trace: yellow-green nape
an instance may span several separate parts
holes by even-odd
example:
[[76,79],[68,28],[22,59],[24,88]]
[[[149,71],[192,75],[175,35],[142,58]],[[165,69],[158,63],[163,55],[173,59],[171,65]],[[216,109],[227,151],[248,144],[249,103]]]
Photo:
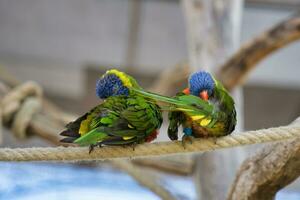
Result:
[[122,82],[124,86],[128,87],[132,87],[133,86],[131,80],[130,81],[130,76],[126,74],[125,73],[120,71],[116,69],[113,69],[109,70],[105,73],[108,74],[113,74],[117,76]]

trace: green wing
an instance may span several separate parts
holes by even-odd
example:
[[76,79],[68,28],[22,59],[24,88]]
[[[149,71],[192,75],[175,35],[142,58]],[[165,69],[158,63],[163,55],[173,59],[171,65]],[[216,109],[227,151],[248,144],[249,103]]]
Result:
[[155,102],[160,103],[161,103],[160,108],[161,106],[162,110],[169,111],[180,111],[192,116],[197,115],[211,116],[214,115],[214,106],[198,97],[191,95],[181,95],[173,97],[169,97],[152,93],[137,89],[130,89],[133,90],[136,94]]
[[143,142],[149,134],[161,126],[162,120],[161,112],[157,106],[144,100],[144,99],[140,97],[134,98],[122,96],[115,96],[107,99],[99,108],[94,110],[90,115],[90,122],[87,116],[87,121],[82,123],[84,126],[88,121],[89,131],[74,141],[76,143],[82,145],[87,145],[99,143],[109,145],[118,145]]
[[232,132],[234,130],[236,123],[236,115],[235,104],[233,99],[228,92],[219,81],[215,80],[215,88],[214,101],[217,102],[215,106],[217,106],[218,107],[217,118],[218,123],[223,123],[225,126],[224,134],[228,134]]

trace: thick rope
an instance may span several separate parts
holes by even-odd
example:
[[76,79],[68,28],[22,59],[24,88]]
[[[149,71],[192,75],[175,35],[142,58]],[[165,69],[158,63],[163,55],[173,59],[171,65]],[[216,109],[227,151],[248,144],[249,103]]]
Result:
[[42,95],[42,90],[40,86],[36,83],[32,81],[28,81],[23,84],[16,87],[7,94],[1,99],[1,107],[3,108],[3,112],[4,118],[3,116],[4,121],[9,121],[14,113],[18,111],[24,99],[30,96],[32,96],[40,98]]
[[41,105],[41,100],[35,97],[29,97],[25,99],[21,107],[16,114],[13,121],[12,126],[13,133],[20,139],[22,139],[26,138],[26,130],[28,126],[34,115],[40,111],[42,106]]
[[[6,91],[7,93],[1,100],[0,106],[1,108],[1,115],[4,123],[9,122],[13,118],[12,128],[13,132],[17,138],[22,139],[26,138],[26,130],[31,120],[36,113],[40,112],[42,106],[41,99],[43,93],[41,88],[36,82],[29,81],[16,87],[10,91]],[[2,119],[1,122],[2,124]]]
[[90,155],[88,152],[88,147],[71,147],[29,148],[14,148],[16,149],[6,148],[0,149],[0,161],[71,161],[94,160],[106,160],[118,158],[137,158],[153,156],[159,156],[183,153],[190,153],[207,151],[244,145],[278,141],[286,139],[292,139],[300,136],[300,123],[298,121],[288,126],[284,126],[276,128],[263,129],[255,131],[248,131],[243,133],[235,134],[218,138],[195,139],[192,144],[187,144],[184,149],[180,141],[172,142],[162,142],[137,145],[134,150],[132,147],[122,147],[118,146],[114,147],[108,147],[96,148]]

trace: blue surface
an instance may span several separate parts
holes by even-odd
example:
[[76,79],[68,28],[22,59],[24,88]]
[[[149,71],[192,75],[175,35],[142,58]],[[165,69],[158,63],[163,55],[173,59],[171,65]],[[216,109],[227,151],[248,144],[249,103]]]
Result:
[[[107,168],[93,168],[78,166],[67,164],[44,164],[36,163],[32,164],[28,163],[0,163],[0,199],[21,200],[34,200],[39,199],[48,200],[46,199],[56,200],[60,199],[69,200],[86,199],[84,200],[105,199],[111,200],[118,199],[123,199],[138,200],[142,198],[144,200],[154,200],[159,199],[157,196],[148,190],[141,186],[127,174]],[[171,177],[167,176],[163,181],[165,186],[171,191],[180,199],[195,199],[195,193],[192,182],[190,179],[178,177]]]
[[[95,168],[69,164],[29,163],[10,163],[0,162],[0,200],[61,200],[97,200],[101,199],[110,200],[141,200],[158,200],[159,198],[147,189],[139,185],[136,181],[126,174],[106,167],[100,168]],[[167,190],[173,193],[180,200],[191,200],[196,199],[195,190],[191,178],[168,176],[163,176],[162,183]],[[276,200],[300,200],[300,193],[287,191],[283,190],[276,195]]]
[[275,199],[278,200],[299,200],[300,198],[300,190],[299,193],[293,192],[281,191],[277,193]]

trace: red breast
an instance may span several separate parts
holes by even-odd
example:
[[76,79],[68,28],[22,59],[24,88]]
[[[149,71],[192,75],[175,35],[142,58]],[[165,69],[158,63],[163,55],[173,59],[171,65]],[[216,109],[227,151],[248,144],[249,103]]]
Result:
[[155,130],[147,137],[146,137],[145,141],[148,142],[150,142],[157,138],[157,136],[159,132],[156,130]]

